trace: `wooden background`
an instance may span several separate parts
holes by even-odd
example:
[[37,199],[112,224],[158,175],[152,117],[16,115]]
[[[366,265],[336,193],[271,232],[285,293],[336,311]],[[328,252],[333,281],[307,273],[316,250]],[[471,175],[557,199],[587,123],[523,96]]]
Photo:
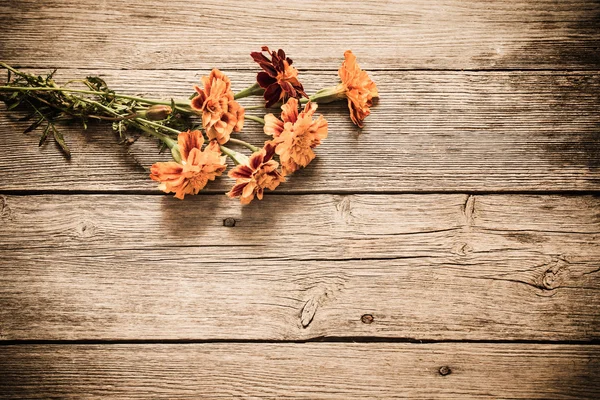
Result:
[[[198,78],[217,66],[229,75],[237,92],[254,79],[257,68],[248,54],[262,45],[287,49],[309,93],[335,82],[344,50],[351,49],[378,85],[381,98],[362,131],[352,125],[343,105],[321,105],[331,130],[312,165],[259,202],[243,207],[222,195],[233,182],[225,177],[200,195],[181,201],[159,193],[145,170],[160,157],[153,142],[141,140],[124,148],[107,126],[65,127],[65,138],[74,156],[67,162],[52,142],[37,148],[37,134],[21,134],[27,126],[16,112],[0,111],[0,398],[214,398],[218,397],[317,398],[598,398],[600,391],[600,2],[592,0],[286,1],[208,1],[8,0],[0,3],[0,60],[35,72],[59,68],[58,82],[96,73],[118,91],[155,97],[187,97]],[[260,128],[249,121],[243,134],[255,143],[263,139]],[[235,227],[223,226],[226,218],[235,218]],[[258,104],[258,99],[243,99],[245,105]]]

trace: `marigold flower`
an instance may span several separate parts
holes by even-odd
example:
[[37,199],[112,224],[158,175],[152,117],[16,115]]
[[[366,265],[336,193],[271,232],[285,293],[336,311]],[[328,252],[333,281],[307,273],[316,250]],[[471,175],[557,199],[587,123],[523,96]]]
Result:
[[236,183],[233,187],[227,194],[228,197],[233,198],[240,197],[241,204],[248,204],[253,200],[255,196],[262,200],[265,189],[274,190],[280,183],[285,181],[285,177],[277,170],[279,163],[271,158],[275,153],[275,149],[271,144],[267,143],[264,148],[252,155],[246,164],[239,165],[230,170],[228,174],[229,177],[236,179]]
[[[272,106],[280,101],[284,101],[289,98],[293,98],[308,97],[304,91],[302,84],[298,80],[298,73],[297,69],[291,66],[293,62],[288,56],[287,58],[284,50],[280,49],[276,52],[271,52],[267,46],[263,46],[261,52],[252,52],[251,56],[260,66],[264,70],[257,74],[257,81],[260,86],[265,89],[264,96],[267,108]],[[271,59],[267,58],[262,52],[271,53]]]
[[222,156],[217,141],[212,141],[201,150],[204,139],[201,132],[196,130],[183,132],[178,135],[178,146],[181,157],[181,163],[175,162],[159,162],[152,165],[150,179],[160,182],[159,189],[167,193],[174,192],[176,198],[183,199],[186,194],[196,194],[205,187],[209,180],[213,180],[224,172],[226,168],[226,157]]
[[202,123],[209,140],[216,140],[220,144],[225,144],[229,139],[232,131],[240,132],[244,122],[244,108],[240,106],[238,102],[234,100],[234,95],[230,88],[231,84],[229,78],[217,69],[213,69],[209,76],[202,77],[204,89],[194,86],[198,95],[191,100],[191,108],[202,114]]
[[306,167],[315,157],[314,148],[320,144],[322,140],[326,138],[328,133],[328,124],[322,115],[313,121],[313,115],[317,108],[317,104],[309,102],[305,106],[304,110],[298,114],[298,99],[291,98],[282,106],[281,121],[271,113],[264,117],[265,122],[264,131],[267,134],[273,136],[273,140],[269,142],[275,146],[275,151],[280,157],[283,175],[287,175],[296,171],[301,167]]
[[379,97],[376,85],[369,77],[366,71],[361,70],[352,51],[348,50],[344,54],[345,59],[338,72],[340,78],[342,82],[340,85],[344,92],[348,100],[348,104],[351,118],[354,124],[362,128],[364,119],[370,114],[370,108],[372,105],[372,99]]

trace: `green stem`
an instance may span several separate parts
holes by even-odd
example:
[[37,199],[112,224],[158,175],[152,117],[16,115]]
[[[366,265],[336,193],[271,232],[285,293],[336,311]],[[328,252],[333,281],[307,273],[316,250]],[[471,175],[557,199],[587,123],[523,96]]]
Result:
[[221,144],[220,148],[223,153],[227,156],[232,159],[235,165],[244,164],[248,161],[248,157],[241,153],[237,152],[222,145]]
[[109,113],[114,115],[118,117],[122,117],[120,116],[122,115],[112,109],[104,105],[103,104],[93,100],[84,98],[83,97],[73,96],[75,99],[86,102],[92,104],[93,104],[103,109]]
[[242,98],[255,95],[261,95],[264,93],[264,89],[259,86],[258,83],[254,83],[253,85],[241,91],[234,95],[234,99],[236,100]]
[[166,131],[179,135],[181,132],[177,130],[167,126],[160,124],[141,118],[137,117],[139,118],[135,118],[136,121],[145,124],[161,129],[163,129]]
[[260,149],[247,142],[238,139],[230,138],[228,142],[229,143],[231,143],[241,145],[247,148],[253,152],[256,152],[260,150]]
[[[132,118],[135,122],[131,121],[137,128],[159,139],[165,143],[169,148],[173,148],[176,144],[176,143],[173,139],[154,130],[144,125],[147,124],[170,131],[172,131],[179,134],[180,132],[168,127],[140,118]],[[121,115],[115,111],[108,107],[98,102],[91,100],[83,98],[75,97],[78,99],[98,106],[108,112],[118,117],[121,117]]]
[[[26,87],[4,86],[0,86],[0,91],[56,91],[78,93],[85,94],[106,96],[130,100],[136,101],[141,103],[150,104],[171,105],[170,101],[159,100],[155,99],[148,99],[140,97],[119,94],[88,90],[80,89],[75,89],[56,87]],[[188,102],[179,101],[175,101],[175,106],[189,107]],[[184,109],[186,113],[191,111]]]
[[4,68],[16,74],[17,75],[24,77],[27,77],[27,74],[21,72],[2,62],[0,62],[0,67]]
[[256,116],[249,115],[245,115],[244,117],[245,119],[249,119],[262,124],[263,125],[265,125],[265,123],[264,119]]
[[174,147],[177,143],[171,138],[158,132],[153,129],[146,126],[141,123],[135,122],[130,122],[137,128],[164,142],[170,149]]

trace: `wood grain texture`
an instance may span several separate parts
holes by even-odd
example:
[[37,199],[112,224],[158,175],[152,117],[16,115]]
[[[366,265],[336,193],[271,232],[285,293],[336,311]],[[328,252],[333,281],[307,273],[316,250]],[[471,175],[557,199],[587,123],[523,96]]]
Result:
[[[277,190],[281,192],[313,191],[318,192],[495,191],[594,190],[600,189],[600,154],[599,137],[600,75],[593,73],[571,72],[380,72],[370,74],[379,85],[381,98],[361,131],[352,125],[345,104],[320,106],[330,125],[329,137],[317,150],[317,159],[306,169],[296,174]],[[3,173],[0,190],[158,191],[145,170],[155,161],[169,159],[166,155],[158,156],[156,143],[142,140],[129,147],[121,146],[109,126],[95,126],[85,132],[77,125],[65,129],[66,140],[72,149],[73,158],[67,162],[52,142],[38,149],[38,134],[22,135],[29,123],[15,121],[23,114],[0,112],[0,169]],[[64,70],[56,77],[61,82],[91,74],[101,74],[116,90],[155,97],[188,97],[192,84],[208,71],[132,71]],[[333,72],[303,72],[302,76],[309,92],[335,84],[338,76]],[[262,143],[266,137],[257,123],[247,121],[243,136],[256,144]],[[252,72],[226,71],[232,77],[234,90],[240,90],[255,78]],[[226,177],[209,185],[205,190],[211,192],[226,192],[234,182]],[[258,99],[242,99],[242,105],[258,104]],[[248,112],[259,115],[258,109]]]
[[[320,337],[370,337],[466,340],[592,340],[600,338],[600,240],[600,201],[592,196],[353,195],[268,196],[262,202],[243,207],[222,196],[199,196],[185,202],[165,196],[44,195],[4,197],[0,238],[2,252],[0,282],[0,326],[2,339],[261,339],[310,339]],[[235,227],[223,227],[224,218],[235,218]],[[373,316],[372,324],[361,321],[366,314]]]
[[597,23],[600,13],[600,5],[595,0],[574,0],[557,2],[552,0],[516,0],[491,2],[483,0],[446,0],[431,2],[415,0],[391,1],[328,1],[326,5],[318,1],[238,1],[234,3],[219,1],[130,1],[125,8],[121,1],[37,0],[19,0],[0,3],[0,23],[3,27],[0,58],[15,64],[39,67],[83,67],[143,69],[170,68],[255,68],[247,54],[265,45],[285,48],[301,69],[338,69],[340,55],[348,48],[358,52],[365,67],[369,69],[491,69],[499,68],[598,69],[600,38]]
[[[596,346],[569,345],[475,344],[327,343],[293,344],[221,344],[140,345],[39,345],[3,346],[0,353],[0,398],[157,398],[304,398],[308,399],[395,398],[432,398],[591,399],[600,397],[600,349]],[[452,372],[442,377],[439,371],[445,366]]]

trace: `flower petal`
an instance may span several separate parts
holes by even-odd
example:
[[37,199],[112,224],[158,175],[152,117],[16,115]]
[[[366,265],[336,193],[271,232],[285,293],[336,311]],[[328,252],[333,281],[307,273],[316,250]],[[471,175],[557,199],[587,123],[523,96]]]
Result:
[[283,130],[284,126],[283,121],[280,120],[272,114],[268,114],[264,116],[265,125],[264,126],[264,133],[271,136],[275,137],[275,138],[279,136]]
[[179,150],[183,160],[187,160],[189,154],[191,150],[195,148],[200,150],[204,142],[204,138],[199,130],[189,131],[180,133],[178,136],[178,144]]

